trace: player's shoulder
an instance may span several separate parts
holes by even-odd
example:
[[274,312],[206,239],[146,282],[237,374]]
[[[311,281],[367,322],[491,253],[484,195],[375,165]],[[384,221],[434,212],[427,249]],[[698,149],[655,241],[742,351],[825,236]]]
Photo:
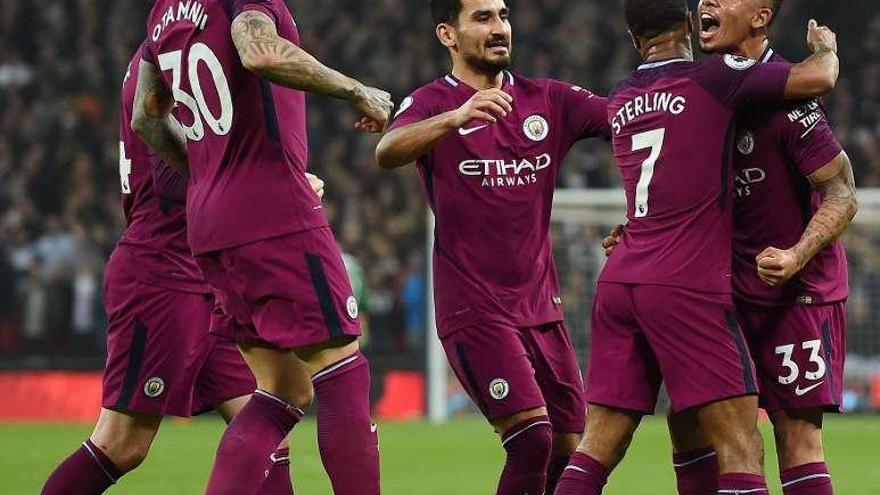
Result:
[[447,75],[437,78],[417,88],[411,92],[407,98],[413,102],[418,102],[422,104],[435,103],[448,99],[455,89],[461,83],[451,76]]

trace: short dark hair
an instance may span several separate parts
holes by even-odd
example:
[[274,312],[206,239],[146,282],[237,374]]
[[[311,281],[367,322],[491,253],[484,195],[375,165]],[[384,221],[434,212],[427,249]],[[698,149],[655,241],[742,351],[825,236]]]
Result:
[[772,16],[770,21],[768,27],[773,25],[779,15],[783,2],[783,0],[769,0],[769,6],[772,11]]
[[687,0],[624,0],[624,10],[626,21],[631,32],[638,37],[651,38],[658,36],[687,21],[689,11]]
[[463,8],[462,0],[431,0],[431,13],[435,25],[444,24],[456,24],[459,15]]

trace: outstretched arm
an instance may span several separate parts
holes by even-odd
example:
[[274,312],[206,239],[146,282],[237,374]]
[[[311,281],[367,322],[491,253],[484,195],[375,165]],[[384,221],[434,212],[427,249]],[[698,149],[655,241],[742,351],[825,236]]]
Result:
[[774,286],[782,285],[804,267],[815,255],[842,235],[858,211],[858,204],[853,173],[850,161],[845,152],[841,152],[835,159],[808,177],[814,189],[820,192],[822,199],[821,204],[812,218],[797,244],[786,250],[769,247],[757,256],[758,274],[768,284]]
[[143,60],[140,63],[131,125],[136,134],[170,166],[185,176],[188,176],[188,164],[185,132],[178,122],[172,118],[171,113],[174,103],[173,95],[162,80],[160,71],[151,63]]
[[424,120],[391,130],[383,136],[377,146],[375,155],[376,163],[382,168],[391,169],[401,167],[413,162],[430,151],[436,142],[450,132],[460,128],[472,121],[487,122],[481,126],[477,123],[473,124],[475,130],[498,120],[495,116],[504,117],[512,110],[512,97],[500,89],[492,88],[477,93],[458,109],[449,111]]
[[374,132],[381,132],[387,122],[392,106],[389,94],[382,90],[366,86],[356,80],[326,66],[300,47],[279,35],[274,20],[263,12],[248,9],[236,16],[231,27],[231,35],[243,66],[248,70],[272,82],[294,89],[322,94],[349,101],[368,120],[357,123],[360,128]]
[[834,89],[839,75],[839,60],[837,54],[837,45],[835,33],[825,26],[818,26],[815,20],[809,20],[807,40],[813,54],[802,62],[793,66],[789,75],[785,90],[786,99],[797,99],[817,97],[825,95]]

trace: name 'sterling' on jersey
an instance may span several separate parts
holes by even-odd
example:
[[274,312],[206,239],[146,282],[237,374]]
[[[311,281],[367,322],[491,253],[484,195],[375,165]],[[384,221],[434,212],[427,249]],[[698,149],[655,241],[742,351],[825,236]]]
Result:
[[466,176],[483,177],[481,187],[495,187],[522,186],[537,183],[537,173],[552,166],[552,158],[547,152],[532,159],[527,158],[510,160],[490,159],[476,159],[462,161],[459,165],[459,172]]
[[611,122],[615,136],[620,134],[624,126],[633,120],[644,114],[655,112],[667,112],[675,115],[679,115],[686,110],[687,101],[685,97],[668,92],[648,93],[637,96],[624,104],[616,114]]
[[200,30],[204,30],[207,24],[208,16],[205,11],[204,5],[200,2],[189,0],[178,2],[176,11],[171,5],[168,9],[161,17],[161,21],[154,26],[152,30],[152,40],[157,41],[163,32],[170,24],[181,21],[188,21],[197,26]]

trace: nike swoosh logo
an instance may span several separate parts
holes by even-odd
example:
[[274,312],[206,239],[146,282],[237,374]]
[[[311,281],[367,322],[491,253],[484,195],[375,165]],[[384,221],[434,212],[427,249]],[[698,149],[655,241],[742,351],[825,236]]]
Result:
[[824,380],[820,382],[812,385],[803,389],[801,389],[798,385],[795,389],[795,395],[799,397],[804,395],[814,389],[818,387],[824,383]]
[[467,129],[463,128],[459,128],[458,133],[462,136],[466,136],[484,128],[488,127],[488,125],[482,125],[480,126],[479,126]]

